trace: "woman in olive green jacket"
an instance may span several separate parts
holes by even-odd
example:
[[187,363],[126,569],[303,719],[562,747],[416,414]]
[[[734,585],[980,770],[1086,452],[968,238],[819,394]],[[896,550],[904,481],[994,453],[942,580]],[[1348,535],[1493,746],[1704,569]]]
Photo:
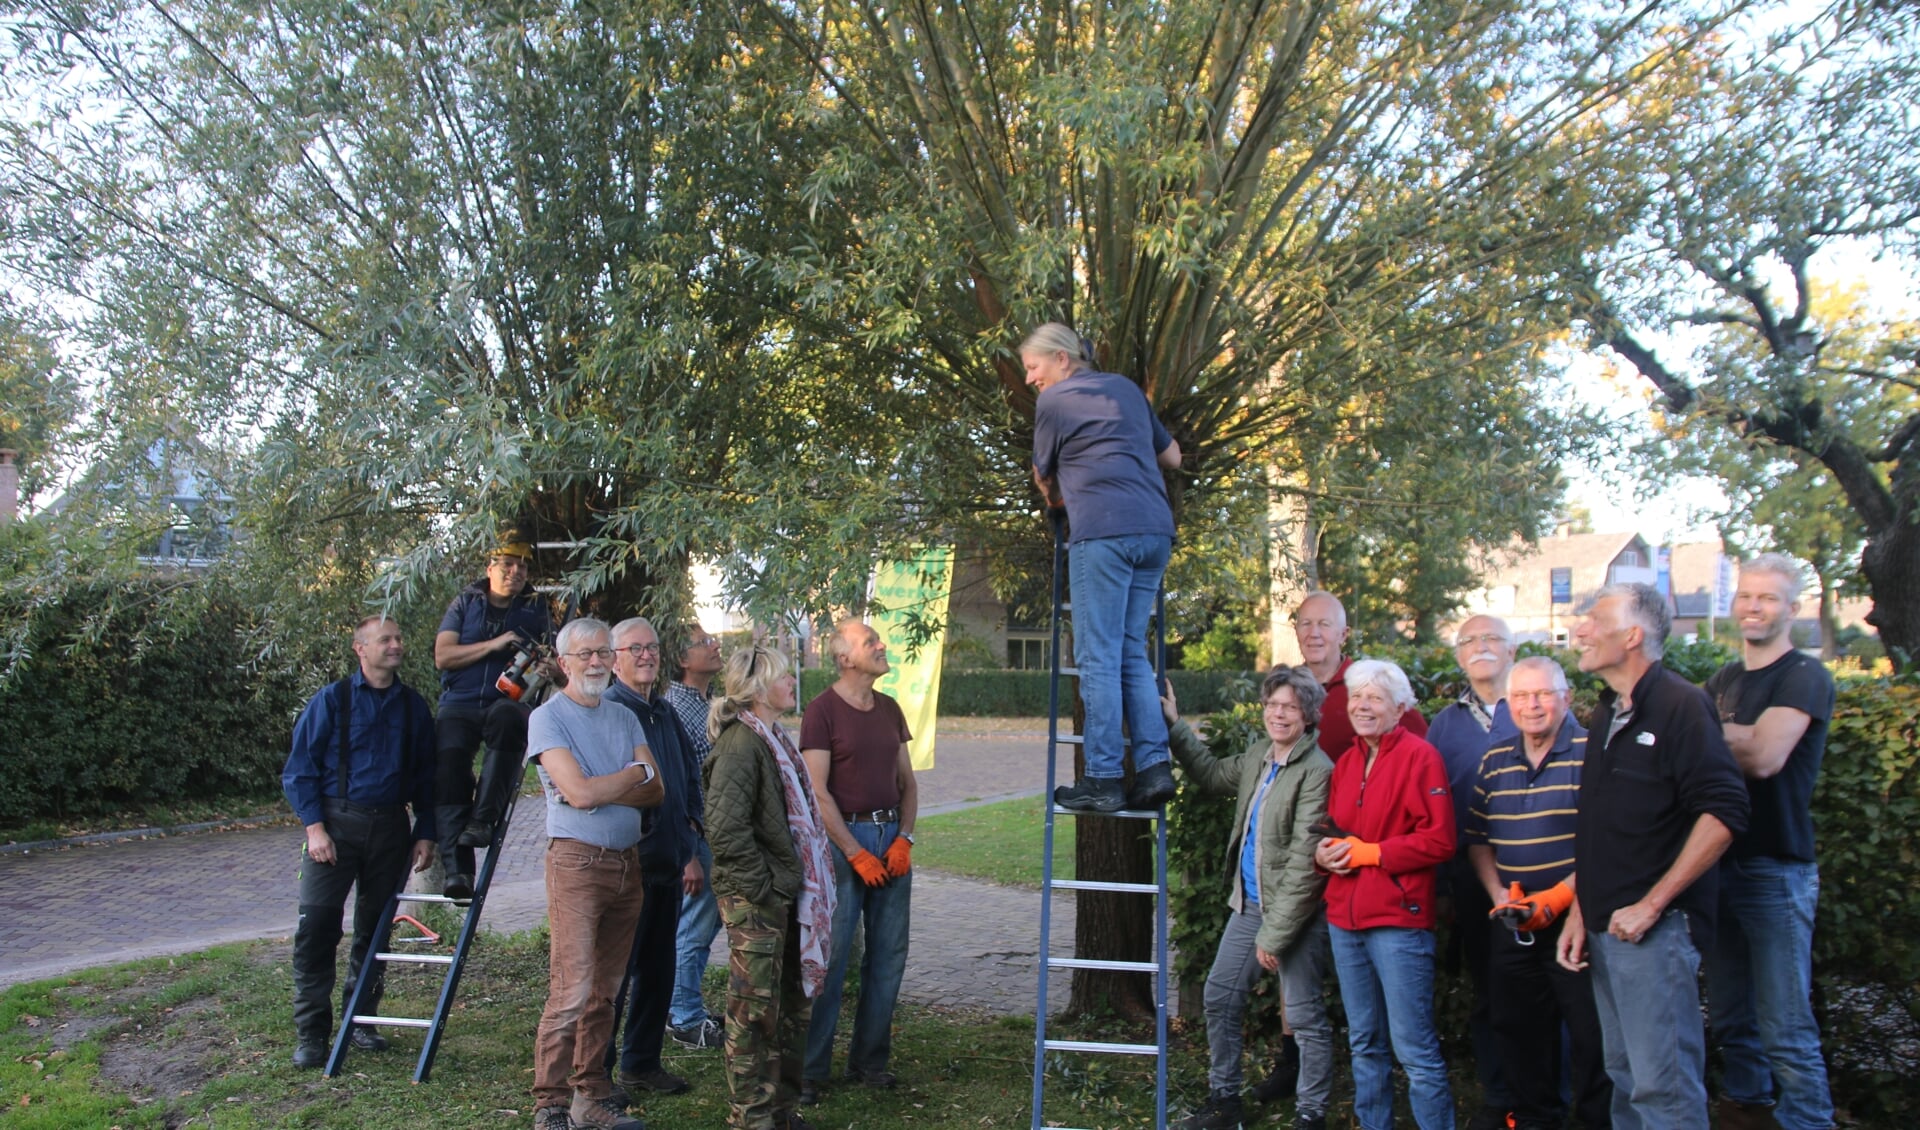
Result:
[[1325,692],[1307,667],[1275,667],[1262,684],[1264,734],[1235,756],[1216,759],[1179,715],[1170,687],[1163,701],[1173,752],[1191,784],[1203,792],[1238,797],[1226,859],[1231,913],[1206,982],[1204,1000],[1211,1060],[1208,1102],[1182,1124],[1183,1130],[1217,1130],[1239,1126],[1243,1118],[1242,1081],[1243,1025],[1247,996],[1262,970],[1279,974],[1289,1043],[1275,1062],[1273,1073],[1251,1093],[1260,1102],[1294,1094],[1299,1128],[1323,1127],[1332,1078],[1332,1036],[1324,1004],[1324,979],[1331,962],[1322,896],[1326,879],[1313,864],[1313,851],[1321,836],[1310,827],[1325,816],[1332,764],[1317,746],[1317,729]]
[[703,766],[706,834],[715,860],[710,880],[728,937],[730,959],[726,1051],[730,1101],[729,1126],[736,1130],[790,1130],[807,1124],[796,1114],[812,1000],[820,992],[827,970],[835,889],[827,841],[804,760],[778,722],[795,705],[795,679],[784,655],[758,644],[731,654],[721,675],[725,693],[712,707],[708,729],[715,742]]

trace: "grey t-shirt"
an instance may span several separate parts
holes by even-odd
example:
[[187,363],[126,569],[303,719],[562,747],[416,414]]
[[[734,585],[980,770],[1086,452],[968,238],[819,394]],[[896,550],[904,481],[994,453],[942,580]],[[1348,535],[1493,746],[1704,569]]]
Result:
[[[556,694],[532,712],[528,725],[527,759],[531,760],[549,749],[566,748],[587,777],[616,773],[634,760],[634,748],[648,745],[642,726],[631,710],[604,699],[595,707],[583,707],[564,693]],[[635,846],[645,830],[642,810],[622,805],[604,805],[591,809],[578,809],[564,804],[544,766],[536,768],[546,799],[547,832],[550,837],[572,839],[618,851]]]

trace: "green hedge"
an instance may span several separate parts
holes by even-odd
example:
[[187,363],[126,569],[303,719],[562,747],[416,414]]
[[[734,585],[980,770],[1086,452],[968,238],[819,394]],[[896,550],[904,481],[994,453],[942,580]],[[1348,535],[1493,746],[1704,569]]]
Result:
[[[1048,711],[1048,672],[1032,670],[942,670],[939,711],[943,717],[1044,717]],[[1250,699],[1257,689],[1259,673],[1173,671],[1168,674],[1184,712],[1196,714],[1210,713]],[[801,671],[801,703],[808,701],[833,682],[833,673],[825,668],[809,668]]]
[[12,591],[5,605],[8,650],[0,697],[0,824],[88,816],[145,804],[272,792],[285,754],[287,735],[301,699],[286,680],[260,680],[245,670],[252,653],[244,639],[257,625],[251,613],[217,591],[193,592],[193,630],[168,633],[145,632],[157,603],[181,600],[181,590],[200,581],[157,577],[132,584],[67,589],[55,598],[29,600]]

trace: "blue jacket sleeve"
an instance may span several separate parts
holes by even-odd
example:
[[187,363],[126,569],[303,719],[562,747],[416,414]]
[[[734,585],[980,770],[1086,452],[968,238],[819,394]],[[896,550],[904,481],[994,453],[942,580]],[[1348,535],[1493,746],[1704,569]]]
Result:
[[290,751],[282,773],[283,792],[303,826],[322,822],[321,787],[324,756],[334,741],[332,710],[327,689],[322,689],[303,709],[294,726]]

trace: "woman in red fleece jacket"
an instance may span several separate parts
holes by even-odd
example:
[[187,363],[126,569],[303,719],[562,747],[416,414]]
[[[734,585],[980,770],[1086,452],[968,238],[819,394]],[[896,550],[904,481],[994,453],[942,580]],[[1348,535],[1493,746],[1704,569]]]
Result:
[[1391,662],[1360,660],[1347,668],[1348,713],[1356,735],[1354,744],[1337,757],[1330,786],[1328,819],[1333,831],[1316,847],[1315,862],[1330,875],[1324,896],[1337,976],[1349,1023],[1356,1116],[1363,1130],[1388,1130],[1392,1125],[1391,1061],[1397,1057],[1407,1074],[1414,1117],[1421,1130],[1453,1130],[1453,1102],[1433,1015],[1435,867],[1454,855],[1455,828],[1445,763],[1432,746],[1399,725],[1400,716],[1415,703],[1405,672]]

